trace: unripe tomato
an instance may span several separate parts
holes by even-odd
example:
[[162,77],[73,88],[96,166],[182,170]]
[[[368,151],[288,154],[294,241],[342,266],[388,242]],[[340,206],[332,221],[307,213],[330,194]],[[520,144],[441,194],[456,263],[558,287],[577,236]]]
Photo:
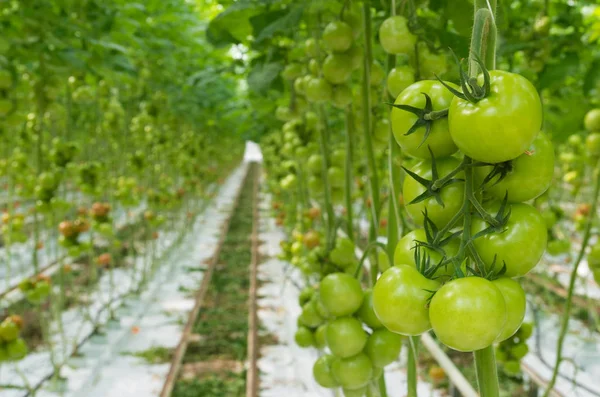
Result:
[[321,386],[327,388],[332,388],[339,387],[339,383],[334,377],[331,368],[335,357],[331,355],[324,355],[317,360],[313,366],[313,375],[317,383]]
[[596,108],[589,111],[587,113],[584,118],[584,125],[586,130],[590,132],[600,132],[600,109]]
[[411,66],[405,65],[407,66],[398,66],[390,70],[390,71],[387,77],[387,89],[390,95],[395,99],[399,96],[401,92],[409,86],[414,83],[414,77],[415,75],[414,70]]
[[402,16],[392,16],[385,20],[380,27],[379,32],[379,39],[382,46],[385,51],[390,54],[400,54],[404,53],[409,54],[413,52],[416,41],[416,37],[409,30],[407,20]]
[[[501,233],[488,234],[475,239],[473,243],[481,258],[488,267],[495,261],[496,270],[500,270],[505,262],[506,266],[505,277],[521,277],[528,273],[540,260],[546,247],[547,239],[547,229],[543,218],[537,209],[527,204],[520,203],[510,205],[511,213],[506,225]],[[472,235],[486,228],[488,224],[478,216],[474,216],[471,231]],[[484,206],[488,213],[496,214],[500,205],[498,201]]]
[[341,84],[350,79],[352,72],[351,58],[349,55],[337,53],[328,55],[323,64],[323,76],[329,83],[336,84]]
[[305,52],[307,56],[311,57],[315,57],[319,54],[317,54],[317,49],[316,42],[314,38],[310,38],[305,41]]
[[372,378],[373,367],[371,361],[367,355],[363,353],[361,353],[352,357],[344,358],[336,358],[332,364],[332,372],[334,377],[344,389],[354,390],[366,386]]
[[362,47],[357,45],[354,45],[345,53],[351,57],[351,63],[352,67],[354,70],[358,69],[362,66],[363,62],[364,55],[364,51]]
[[314,336],[311,330],[304,326],[299,326],[295,334],[295,341],[298,346],[305,348],[309,347],[314,346],[315,342]]
[[9,360],[16,361],[20,360],[26,356],[28,351],[27,346],[25,342],[22,338],[19,338],[5,345],[7,353]]
[[422,275],[413,267],[406,265],[392,267],[384,272],[377,281],[373,289],[373,308],[382,324],[392,332],[404,335],[420,335],[431,328],[428,312],[427,303],[431,296],[431,291],[435,291],[440,287],[440,283],[434,280],[429,280]]
[[521,326],[525,315],[526,305],[526,297],[525,292],[518,282],[512,279],[503,277],[492,282],[501,292],[505,302],[507,310],[507,319],[500,335],[497,337],[496,342],[501,342],[513,336]]
[[600,132],[593,132],[588,135],[585,142],[586,147],[587,151],[588,154],[593,157],[597,157],[600,156]]
[[18,338],[20,330],[18,325],[14,322],[9,317],[4,320],[0,325],[0,340],[6,342],[10,342],[15,340]]
[[382,83],[386,76],[383,68],[379,62],[375,61],[372,62],[370,69],[370,82],[371,86],[379,87]]
[[334,151],[331,155],[331,164],[336,166],[339,167],[344,167],[346,159],[346,151],[341,149],[339,149]]
[[[493,197],[502,200],[508,192],[509,202],[523,202],[536,198],[547,190],[552,181],[554,173],[554,148],[550,139],[545,134],[540,133],[534,140],[529,147],[528,151],[515,159],[507,166],[510,170],[508,174],[498,183],[498,176],[487,183],[484,187],[484,191]],[[475,170],[476,175],[480,182],[494,169],[491,167],[476,167]]]
[[325,47],[331,51],[338,52],[343,52],[349,49],[353,41],[353,35],[352,28],[347,23],[340,21],[332,21],[324,29],[322,37]]
[[333,86],[332,103],[336,108],[342,109],[345,108],[352,103],[352,92],[349,86],[345,84],[340,85]]
[[332,273],[327,276],[321,281],[320,288],[320,300],[330,314],[337,317],[350,315],[357,311],[361,306],[363,299],[363,292],[358,280],[350,275],[343,273]]
[[334,188],[343,188],[345,183],[345,177],[344,172],[341,168],[337,167],[333,166],[335,167],[330,167],[328,170],[328,177],[330,185]]
[[308,101],[317,103],[322,102],[330,101],[333,95],[333,91],[331,86],[325,79],[321,78],[312,78],[308,83],[305,88],[305,94]]
[[[413,134],[405,135],[418,119],[415,114],[394,107],[391,112],[391,120],[393,132],[397,142],[408,155],[424,159],[431,159],[429,147],[436,158],[448,156],[456,152],[457,148],[450,135],[448,124],[448,118],[442,118],[432,122],[430,134],[424,142],[426,127],[420,127]],[[423,109],[426,103],[425,93],[431,98],[433,110],[437,111],[447,109],[455,96],[439,82],[430,80],[424,80],[415,83],[406,88],[395,100],[395,104],[412,106],[418,108]],[[459,88],[451,83],[447,82],[451,86]]]
[[419,59],[419,73],[421,78],[426,79],[436,79],[435,75],[439,76],[446,72],[448,68],[446,54],[431,52],[428,46],[422,41],[419,45],[418,57]]
[[[526,151],[540,131],[542,120],[542,105],[536,89],[527,79],[517,74],[495,70],[490,72],[490,92],[487,97],[474,104],[455,96],[449,108],[448,121],[450,133],[455,144],[465,155],[482,162],[497,163],[515,159]],[[483,85],[483,76],[479,75],[479,83]]]
[[[443,205],[439,204],[435,197],[430,197],[417,203],[411,204],[406,204],[406,209],[410,216],[414,219],[417,224],[424,224],[424,211],[427,210],[428,217],[436,224],[438,228],[443,228],[462,208],[464,197],[464,182],[456,182],[446,186],[440,190],[440,195]],[[409,203],[420,195],[426,191],[426,187],[422,185],[407,174],[403,184],[403,193],[405,201]],[[460,164],[460,161],[452,157],[437,160],[436,165],[439,179],[446,176]],[[432,163],[428,160],[423,160],[413,167],[411,167],[411,171],[424,178],[430,180],[432,179]],[[456,178],[464,178],[463,173],[457,174]]]
[[342,268],[346,268],[356,263],[355,247],[353,242],[347,238],[338,238],[336,241],[336,245],[330,253],[329,257],[332,263]]
[[588,267],[589,267],[591,271],[600,270],[600,243],[597,243],[592,246],[588,255],[587,258]]
[[491,282],[481,277],[466,277],[450,281],[440,288],[432,298],[429,309],[429,315],[432,327],[439,340],[452,349],[465,352],[478,350],[491,346],[501,333],[506,323],[507,317],[507,307],[501,291]]
[[374,330],[368,339],[365,348],[365,352],[372,362],[375,367],[383,368],[398,359],[402,345],[403,337],[384,328],[382,329]]
[[291,63],[286,66],[282,72],[282,77],[287,80],[293,80],[301,76],[303,72],[303,69],[301,64],[297,63]]
[[307,303],[302,307],[302,311],[298,319],[300,324],[305,326],[309,328],[315,328],[321,325],[324,320],[319,314],[316,307],[316,301],[313,299]]
[[346,23],[352,28],[353,34],[354,39],[358,38],[361,32],[362,28],[362,17],[361,13],[357,10],[347,10],[344,14],[342,19]]
[[326,336],[327,324],[323,324],[318,327],[314,333],[315,342],[315,346],[319,349],[324,349],[327,345],[326,340]]
[[[394,252],[394,265],[408,265],[416,268],[415,257],[415,251],[417,247],[416,241],[427,242],[426,234],[424,229],[415,229],[404,236],[399,240]],[[419,247],[422,259],[426,254],[430,259],[430,264],[435,265],[442,261],[443,256],[437,251],[424,247]],[[443,247],[446,258],[455,256],[459,248],[459,243],[456,239],[451,241]],[[455,270],[453,264],[449,264],[437,270],[433,277],[435,278],[454,275]]]
[[364,298],[361,305],[356,314],[359,319],[368,326],[373,329],[377,329],[383,327],[383,325],[375,313],[373,306],[373,294],[371,289],[364,290]]
[[308,68],[308,69],[312,76],[318,76],[320,70],[318,61],[316,59],[312,59],[309,61]]
[[367,341],[367,334],[363,329],[360,321],[353,317],[340,317],[328,323],[326,333],[326,341],[329,348],[334,355],[338,357],[345,358],[354,356],[362,351]]

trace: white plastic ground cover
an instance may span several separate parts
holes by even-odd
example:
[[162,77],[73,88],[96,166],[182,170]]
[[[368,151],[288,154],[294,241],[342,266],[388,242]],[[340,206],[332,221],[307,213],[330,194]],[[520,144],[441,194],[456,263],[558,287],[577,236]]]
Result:
[[[258,362],[260,397],[330,397],[335,396],[336,391],[320,387],[314,380],[312,374],[312,367],[318,356],[317,349],[302,349],[295,344],[294,337],[297,326],[296,322],[300,311],[298,297],[304,282],[300,272],[284,261],[277,259],[277,255],[281,252],[280,243],[285,237],[283,231],[276,226],[270,214],[270,197],[264,194],[261,199],[260,241],[264,242],[260,249],[260,256],[265,259],[259,264],[258,273],[260,287],[258,291],[258,315],[261,326],[267,334],[274,336],[277,343],[273,345],[260,347],[260,357]],[[407,391],[406,360],[406,349],[401,354],[398,362],[386,367],[385,376],[389,397],[404,397]],[[442,396],[442,392],[434,389],[429,383],[418,381],[418,396]]]
[[[62,316],[66,338],[70,343],[65,345],[56,331],[54,335],[55,350],[59,352],[57,360],[68,359],[60,375],[65,380],[58,385],[48,380],[35,396],[87,397],[96,396],[141,397],[158,395],[169,368],[168,364],[152,365],[132,354],[154,347],[174,348],[179,341],[189,311],[193,307],[194,301],[191,295],[198,287],[202,279],[201,262],[211,256],[215,249],[218,238],[217,234],[233,207],[234,198],[242,183],[247,165],[243,164],[230,175],[209,207],[202,216],[197,217],[192,230],[185,234],[182,241],[176,242],[178,233],[161,232],[156,249],[162,265],[154,274],[141,295],[137,296],[130,293],[137,286],[131,276],[131,269],[113,269],[113,294],[107,273],[99,280],[98,292],[89,298],[92,304],[88,311],[103,324],[102,333],[90,336],[93,331],[91,323],[85,320],[81,307],[64,312]],[[32,386],[38,384],[52,373],[49,352],[37,352],[29,355],[18,364]],[[0,373],[0,384],[24,385],[12,367]],[[23,397],[28,394],[22,390],[6,389],[1,392],[2,397]],[[110,305],[116,314],[116,320],[110,320],[108,311],[101,309],[109,304],[111,297],[115,298]],[[71,357],[74,339],[81,346],[76,357]],[[142,256],[135,266],[138,275],[145,264]]]
[[[597,332],[592,330],[580,321],[572,318],[569,323],[569,329],[563,347],[563,356],[564,360],[561,365],[559,373],[563,376],[558,378],[555,388],[562,396],[595,397],[600,395],[600,336]],[[560,326],[561,316],[542,310],[534,310],[536,304],[529,301],[526,321],[535,322],[534,335],[528,340],[528,344],[530,352],[524,357],[523,361],[528,367],[533,369],[541,378],[547,380],[551,378],[556,356],[556,347]]]

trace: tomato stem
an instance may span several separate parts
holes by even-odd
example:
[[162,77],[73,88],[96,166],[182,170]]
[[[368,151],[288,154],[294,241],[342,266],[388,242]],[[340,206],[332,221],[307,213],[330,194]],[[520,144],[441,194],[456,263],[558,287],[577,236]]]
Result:
[[556,359],[551,379],[548,384],[544,392],[543,396],[548,397],[556,382],[559,372],[559,368],[563,358],[562,354],[564,342],[567,332],[569,323],[575,284],[577,279],[578,269],[583,258],[591,236],[591,231],[597,211],[598,203],[598,199],[600,191],[600,161],[599,159],[594,169],[595,176],[596,178],[593,193],[591,209],[586,222],[586,226],[582,243],[575,262],[571,272],[567,297],[563,314],[559,336],[557,342],[557,352]]
[[345,200],[346,204],[347,234],[351,241],[355,241],[353,217],[352,185],[353,150],[353,127],[352,112],[350,107],[348,107],[345,112],[346,118],[346,132],[345,136],[346,140],[346,149],[345,172]]
[[370,73],[372,58],[372,48],[371,15],[370,0],[364,1],[363,12],[363,22],[365,42],[365,49],[362,88],[363,100],[363,126],[367,156],[368,162],[367,161],[372,202],[372,224],[375,231],[380,226],[378,221],[380,210],[379,183],[375,158],[373,149],[371,129],[372,129],[371,122]]
[[493,345],[491,345],[481,350],[474,351],[475,364],[478,384],[481,397],[499,397],[499,387],[494,349]]
[[407,397],[417,397],[417,382],[418,374],[417,361],[418,357],[419,337],[417,336],[409,336],[408,339],[409,351],[408,351],[407,374],[408,388],[407,393]]

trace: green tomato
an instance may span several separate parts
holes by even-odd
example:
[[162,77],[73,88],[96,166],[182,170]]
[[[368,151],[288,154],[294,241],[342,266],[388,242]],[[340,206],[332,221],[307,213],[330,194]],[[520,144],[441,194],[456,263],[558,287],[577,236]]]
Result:
[[13,341],[17,339],[20,331],[18,325],[13,322],[9,316],[0,325],[0,339],[5,342],[9,342]]
[[372,362],[366,354],[360,353],[351,357],[337,358],[332,362],[332,372],[334,377],[343,388],[353,390],[359,389],[368,385],[372,377],[373,367]]
[[299,326],[294,336],[296,344],[302,348],[306,348],[311,347],[315,345],[315,339],[312,331],[308,328],[304,326]]
[[[502,200],[508,192],[509,202],[523,202],[536,198],[545,192],[549,187],[552,181],[554,173],[554,149],[551,141],[545,134],[540,133],[534,140],[529,147],[528,151],[505,165],[508,170],[508,174],[503,179],[498,182],[499,177],[495,177],[484,186],[484,191],[493,197]],[[475,167],[476,177],[482,182],[487,175],[492,171],[493,167]]]
[[600,242],[598,242],[592,246],[589,253],[587,257],[587,260],[588,266],[592,271],[600,269]]
[[344,22],[340,21],[331,21],[325,28],[322,35],[322,39],[325,47],[331,51],[338,52],[344,52],[351,47],[353,40],[353,32],[351,26]]
[[336,244],[334,248],[330,253],[329,258],[332,263],[344,269],[356,263],[355,247],[353,242],[348,238],[336,238]]
[[548,242],[547,247],[547,251],[550,255],[555,256],[568,253],[570,249],[571,245],[570,241],[567,239],[555,239],[557,240],[552,240]]
[[346,54],[333,53],[333,54],[328,55],[323,64],[323,76],[330,84],[342,84],[349,80],[353,71],[351,63],[351,57]]
[[[391,116],[392,129],[397,142],[408,155],[419,158],[426,159],[431,159],[430,148],[436,158],[446,157],[456,152],[457,148],[450,134],[448,121],[445,117],[432,122],[429,136],[424,140],[426,130],[425,127],[420,127],[414,132],[409,135],[405,135],[418,119],[413,113],[397,108],[392,108]],[[399,94],[394,103],[398,105],[406,105],[423,109],[426,103],[425,93],[431,98],[433,111],[447,109],[453,101],[454,95],[438,81],[424,80],[412,84],[406,88]],[[447,82],[445,83],[458,89],[454,84]]]
[[27,346],[25,342],[21,337],[11,342],[6,344],[6,348],[7,354],[10,360],[15,361],[21,360],[26,356],[28,351]]
[[299,297],[299,305],[302,306],[310,301],[315,294],[315,292],[314,288],[310,287],[306,287],[300,292]]
[[363,329],[360,321],[353,317],[341,317],[332,321],[327,325],[326,336],[327,345],[333,354],[338,357],[345,358],[354,356],[362,351],[367,341],[367,334]]
[[323,349],[327,346],[326,339],[327,324],[322,324],[322,325],[318,327],[314,333],[315,342],[315,346],[319,349]]
[[322,179],[316,176],[313,175],[309,177],[308,182],[308,187],[312,194],[321,195],[324,191],[324,185]]
[[386,76],[385,72],[382,66],[376,61],[375,61],[371,64],[370,73],[370,82],[371,86],[379,87],[382,83]]
[[586,130],[590,132],[600,132],[600,109],[596,108],[589,111],[587,113],[584,118],[584,125]]
[[317,360],[313,366],[313,376],[318,384],[323,387],[328,388],[334,388],[339,387],[339,383],[334,377],[332,371],[332,365],[335,359],[335,357],[331,355],[324,355]]
[[431,327],[428,312],[427,303],[431,297],[432,291],[436,291],[440,287],[440,283],[434,280],[429,280],[419,273],[413,266],[401,265],[392,267],[384,272],[377,281],[373,289],[373,308],[381,323],[389,330],[397,334],[416,336],[428,331]]
[[[423,242],[427,242],[426,234],[424,229],[415,229],[407,234],[399,240],[394,252],[394,265],[408,265],[416,268],[415,257],[415,251],[417,248],[417,241]],[[456,255],[459,248],[459,244],[458,240],[452,240],[444,246],[445,255],[431,249],[424,247],[419,247],[421,257],[427,255],[430,259],[431,266],[436,265],[441,261],[444,256],[448,258]],[[434,274],[434,278],[454,275],[455,270],[453,264],[449,264],[439,269]]]
[[429,308],[429,315],[432,327],[439,340],[452,349],[465,352],[483,349],[493,344],[501,333],[507,321],[507,310],[505,301],[501,292],[492,282],[480,277],[466,277],[450,281],[440,288],[432,298]]
[[303,73],[303,68],[301,64],[297,63],[291,63],[286,66],[282,72],[282,77],[287,80],[294,80],[301,76]]
[[[539,132],[542,124],[542,105],[536,89],[527,79],[517,74],[496,70],[490,72],[490,83],[491,87],[488,96],[474,104],[455,96],[449,108],[448,121],[450,133],[455,144],[466,155],[478,161],[490,163],[499,163],[517,158],[527,150]],[[483,84],[483,76],[479,76],[479,83]]]
[[444,53],[435,53],[430,51],[428,46],[422,42],[419,45],[419,49],[418,53],[419,63],[420,77],[424,79],[436,79],[436,75],[439,76],[446,72],[448,68],[447,59]]
[[496,342],[501,342],[513,336],[521,326],[525,315],[526,305],[526,296],[524,290],[517,281],[509,278],[501,278],[491,282],[500,290],[503,295],[507,311],[507,320],[501,333],[496,340]]
[[515,359],[519,360],[526,356],[529,351],[527,344],[523,343],[519,343],[511,349],[511,354]]
[[340,149],[333,151],[331,155],[331,164],[334,166],[340,167],[341,168],[345,166],[346,158],[346,151],[341,149]]
[[330,167],[328,170],[328,178],[330,186],[334,188],[343,188],[345,183],[345,176],[344,172],[341,168],[337,167],[333,166],[335,167]]
[[599,157],[600,155],[600,132],[594,132],[589,134],[586,138],[585,145],[587,150],[587,154],[591,156],[592,157]]
[[[406,204],[406,210],[413,219],[419,225],[424,224],[424,211],[427,210],[428,217],[432,221],[441,229],[462,209],[464,198],[464,182],[456,182],[448,185],[441,189],[439,194],[443,204],[438,203],[435,197],[431,197],[416,203],[410,204],[410,202],[426,191],[426,187],[422,185],[407,174],[403,184],[403,193]],[[436,160],[436,165],[438,173],[438,177],[442,178],[458,167],[461,162],[453,157]],[[421,177],[430,180],[432,179],[432,163],[428,160],[424,160],[409,169]],[[465,175],[461,172],[456,175],[456,178],[463,179]]]
[[337,317],[350,315],[357,311],[361,306],[363,299],[363,292],[359,281],[355,278],[348,274],[342,273],[333,273],[328,275],[321,281],[319,293],[320,299],[327,310],[330,314]]
[[[474,240],[473,244],[479,255],[487,266],[491,266],[494,261],[496,269],[500,270],[505,262],[506,266],[505,277],[521,277],[528,273],[541,259],[547,244],[547,230],[543,217],[535,208],[527,204],[518,203],[510,205],[510,217],[501,233],[493,233],[482,236]],[[488,227],[487,223],[476,215],[473,219],[471,231],[472,235]],[[491,214],[496,214],[500,206],[500,202],[485,204],[484,208]]]
[[383,325],[375,313],[373,307],[373,293],[371,289],[364,290],[364,298],[361,305],[356,314],[360,320],[368,326],[373,329],[377,329],[383,327]]
[[345,53],[351,57],[351,64],[353,69],[356,70],[362,67],[364,55],[364,51],[362,47],[363,46],[354,45]]
[[407,66],[398,66],[390,70],[387,77],[387,89],[390,95],[395,99],[399,96],[402,91],[415,82],[415,74],[414,70],[411,66],[405,65]]
[[308,171],[313,175],[317,175],[318,176],[322,174],[323,170],[323,158],[321,155],[317,154],[313,154],[308,158],[307,167]]
[[320,315],[317,309],[315,300],[311,300],[311,301],[307,303],[302,307],[302,311],[299,317],[300,324],[305,326],[309,328],[315,328],[322,324],[324,320]]
[[317,47],[315,39],[311,38],[310,38],[305,41],[305,52],[307,56],[312,57],[316,57],[318,54]]
[[409,31],[407,19],[402,16],[393,16],[386,19],[381,25],[379,31],[379,39],[384,51],[390,54],[409,54],[413,53],[417,38]]
[[345,397],[364,397],[368,390],[367,386],[356,389],[342,389],[343,395]]
[[365,352],[372,362],[374,366],[382,368],[390,364],[398,359],[402,345],[403,337],[386,329],[377,329],[368,338],[365,348]]
[[333,93],[332,86],[325,79],[321,78],[312,78],[308,83],[305,88],[305,94],[308,101],[316,103],[327,102],[331,100]]
[[346,83],[341,85],[337,85],[333,87],[332,103],[336,108],[340,109],[344,109],[352,103],[352,92],[350,88]]

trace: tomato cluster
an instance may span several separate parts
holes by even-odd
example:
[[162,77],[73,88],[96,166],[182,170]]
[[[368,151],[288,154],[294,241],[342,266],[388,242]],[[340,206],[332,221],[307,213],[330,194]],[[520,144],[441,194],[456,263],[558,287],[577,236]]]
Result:
[[524,276],[539,262],[547,244],[546,222],[538,210],[526,202],[544,194],[552,181],[554,169],[554,150],[550,139],[541,132],[542,109],[539,97],[533,85],[523,77],[509,72],[485,70],[482,65],[482,72],[476,80],[463,80],[461,87],[442,81],[421,81],[408,86],[397,96],[391,115],[393,134],[405,153],[420,160],[409,168],[403,186],[406,210],[416,224],[422,226],[401,239],[396,248],[393,267],[384,272],[373,289],[374,312],[386,328],[401,335],[418,335],[433,329],[438,339],[451,348],[461,351],[476,351],[510,338],[519,328],[525,314],[525,293],[516,278]]
[[5,318],[0,324],[0,363],[8,361],[17,361],[23,359],[27,354],[28,349],[24,340],[19,335],[23,326],[23,321],[21,317],[17,315],[13,315]]

